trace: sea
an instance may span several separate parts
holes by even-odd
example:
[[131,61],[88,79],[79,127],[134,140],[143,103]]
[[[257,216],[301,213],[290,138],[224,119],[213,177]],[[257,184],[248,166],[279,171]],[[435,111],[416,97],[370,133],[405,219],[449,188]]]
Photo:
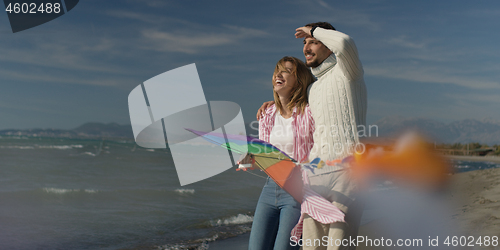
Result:
[[[266,178],[265,174],[259,171],[237,171],[233,168],[215,176],[193,184],[180,186],[171,155],[167,149],[148,149],[137,146],[133,141],[25,137],[19,136],[1,136],[0,144],[0,249],[125,249],[129,250],[142,249],[182,250],[187,249],[209,249],[211,243],[250,232],[255,206]],[[455,172],[460,172],[500,167],[498,163],[484,162],[452,161]],[[203,152],[194,151],[191,157],[199,159],[199,165],[209,164],[204,160]]]

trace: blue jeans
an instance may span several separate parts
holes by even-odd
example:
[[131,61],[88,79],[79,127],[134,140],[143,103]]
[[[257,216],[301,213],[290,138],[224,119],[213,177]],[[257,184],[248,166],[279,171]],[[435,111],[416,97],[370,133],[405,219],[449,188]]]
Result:
[[291,231],[298,221],[300,217],[300,203],[294,200],[292,196],[278,186],[272,179],[268,178],[260,196],[255,213],[249,240],[249,250],[295,250],[300,248],[298,245],[293,247],[290,244]]

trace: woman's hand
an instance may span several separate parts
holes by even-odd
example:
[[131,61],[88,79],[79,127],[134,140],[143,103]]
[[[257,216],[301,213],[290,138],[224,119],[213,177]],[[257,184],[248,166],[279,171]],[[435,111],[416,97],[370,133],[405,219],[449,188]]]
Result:
[[270,101],[263,103],[261,107],[259,109],[256,116],[257,120],[260,120],[263,116],[264,113],[267,108],[275,103],[274,101]]
[[258,166],[255,163],[255,159],[252,154],[247,153],[247,154],[242,156],[237,162],[238,166],[237,171],[241,169],[241,170],[245,171],[248,169],[254,169]]
[[242,155],[238,161],[237,160],[237,164],[251,164],[255,163],[255,161],[253,157],[254,156],[248,153],[246,155]]

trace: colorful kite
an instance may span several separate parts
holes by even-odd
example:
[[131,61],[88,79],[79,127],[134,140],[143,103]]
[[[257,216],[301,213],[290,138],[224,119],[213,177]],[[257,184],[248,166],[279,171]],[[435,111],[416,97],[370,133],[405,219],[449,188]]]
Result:
[[213,132],[203,132],[190,129],[185,129],[202,137],[209,142],[219,145],[234,152],[245,155],[252,160],[255,164],[278,184],[282,188],[290,194],[293,198],[299,202],[302,202],[303,190],[303,185],[300,166],[296,164],[298,162],[271,144],[256,138],[240,135],[231,135]]

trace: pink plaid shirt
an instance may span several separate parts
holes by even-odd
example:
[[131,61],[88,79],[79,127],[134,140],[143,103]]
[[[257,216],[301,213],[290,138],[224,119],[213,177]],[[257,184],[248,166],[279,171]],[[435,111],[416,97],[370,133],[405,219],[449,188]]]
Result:
[[[302,113],[298,114],[296,106],[292,112],[293,121],[292,119],[292,126],[294,134],[294,146],[293,155],[289,156],[291,157],[299,162],[306,160],[313,145],[313,135],[315,128],[315,126],[309,106],[307,105]],[[271,132],[274,125],[275,120],[275,116],[277,112],[277,107],[273,104],[273,105],[267,108],[263,117],[259,121],[259,139],[264,141],[269,142]]]
[[297,242],[301,238],[303,230],[303,222],[305,214],[307,214],[315,220],[323,224],[330,224],[336,222],[344,222],[345,215],[340,209],[320,195],[312,190],[310,187],[308,176],[306,170],[302,170],[302,175],[304,183],[304,193],[303,200],[301,206],[301,215],[298,222],[291,232],[291,241]]
[[[312,190],[309,186],[309,181],[306,173],[303,169],[304,193],[304,197],[301,206],[301,216],[298,223],[291,232],[292,240],[295,241],[301,238],[303,227],[304,214],[308,214],[314,219],[324,224],[328,224],[339,221],[344,222],[344,215],[342,211],[330,202]],[[294,118],[292,124],[294,135],[294,151],[291,157],[300,162],[308,160],[309,153],[313,145],[313,134],[315,129],[314,122],[308,105],[303,112],[299,116],[294,107],[292,117]],[[259,121],[259,139],[269,142],[271,132],[274,125],[275,117],[277,109],[274,104],[267,108],[264,115]]]

